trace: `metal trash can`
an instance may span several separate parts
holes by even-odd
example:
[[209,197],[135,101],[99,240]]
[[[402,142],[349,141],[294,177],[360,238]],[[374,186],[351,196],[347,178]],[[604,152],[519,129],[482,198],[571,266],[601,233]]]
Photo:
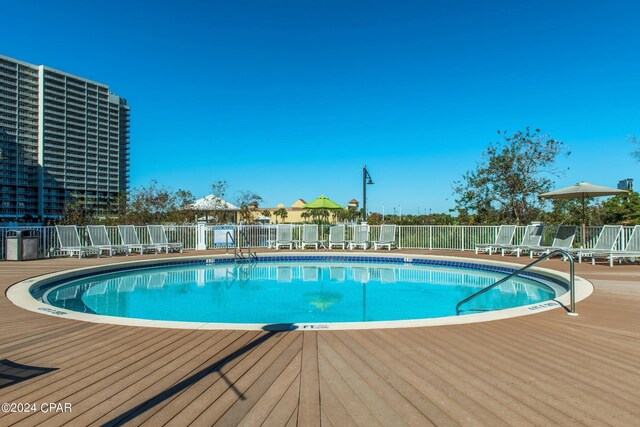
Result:
[[38,237],[34,232],[27,230],[10,230],[8,232],[6,244],[6,261],[21,261],[38,259],[39,247],[39,241]]

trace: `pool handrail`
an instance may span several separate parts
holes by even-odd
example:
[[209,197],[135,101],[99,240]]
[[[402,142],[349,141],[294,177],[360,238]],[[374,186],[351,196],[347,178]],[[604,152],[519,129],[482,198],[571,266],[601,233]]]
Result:
[[577,316],[575,309],[576,304],[575,299],[575,281],[574,262],[573,258],[569,252],[563,249],[556,249],[544,255],[520,269],[508,275],[494,283],[484,288],[459,302],[456,306],[456,314],[460,315],[460,306],[470,301],[480,295],[516,276],[544,260],[556,255],[560,254],[564,257],[569,260],[570,270],[570,276],[569,287],[571,306],[568,312],[569,315]]
[[[242,228],[238,228],[238,239],[235,241],[228,230],[226,234],[227,244],[230,236],[234,245],[234,262],[237,262],[239,260],[245,260],[249,259],[254,261],[257,260],[257,253],[251,251],[251,242],[246,233]],[[245,258],[243,251],[243,246],[241,242],[241,238],[243,239],[246,245],[248,258]]]

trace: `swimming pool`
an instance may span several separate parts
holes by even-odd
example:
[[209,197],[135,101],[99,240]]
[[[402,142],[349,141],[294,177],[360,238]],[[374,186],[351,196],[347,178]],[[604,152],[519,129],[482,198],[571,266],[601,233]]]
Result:
[[413,257],[333,255],[329,256],[288,255],[284,256],[263,256],[253,263],[235,263],[227,257],[126,263],[56,276],[28,285],[30,297],[41,305],[37,309],[44,313],[101,322],[155,326],[254,329],[275,324],[304,328],[331,329],[370,327],[417,326],[430,324],[467,323],[490,313],[496,318],[513,316],[513,310],[523,309],[533,312],[559,306],[558,300],[567,292],[566,282],[560,275],[535,272],[509,281],[466,304],[456,312],[456,303],[514,271],[515,267],[466,260]]

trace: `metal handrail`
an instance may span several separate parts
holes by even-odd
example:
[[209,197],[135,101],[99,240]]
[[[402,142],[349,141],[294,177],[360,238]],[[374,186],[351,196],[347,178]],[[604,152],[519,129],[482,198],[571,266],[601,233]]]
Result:
[[[240,258],[244,258],[242,251],[242,245],[240,237],[242,237],[246,245],[249,259],[256,259],[257,257],[256,252],[252,253],[251,250],[251,245],[250,241],[247,236],[245,230],[239,227],[237,231],[238,231],[238,242],[234,246],[234,258],[236,259]],[[237,252],[239,248],[239,257]],[[229,234],[229,232],[226,233]]]
[[225,253],[229,254],[228,253],[229,242],[231,239],[231,241],[234,245],[234,258],[236,254],[236,249],[235,240],[233,236],[230,231],[227,231],[225,237]]
[[456,312],[458,316],[460,313],[460,306],[466,303],[480,295],[516,276],[542,261],[547,259],[555,255],[561,254],[569,260],[570,268],[570,289],[569,287],[570,295],[571,307],[568,314],[573,315],[578,315],[575,311],[576,302],[575,301],[575,282],[574,261],[570,253],[562,249],[556,249],[541,257],[535,261],[516,271],[462,300],[456,305]]

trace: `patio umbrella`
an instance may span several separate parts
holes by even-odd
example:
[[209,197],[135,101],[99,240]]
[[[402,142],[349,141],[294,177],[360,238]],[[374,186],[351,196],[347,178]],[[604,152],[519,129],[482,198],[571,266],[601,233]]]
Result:
[[585,198],[616,195],[627,193],[627,191],[613,188],[595,185],[585,182],[581,182],[575,185],[560,189],[545,193],[539,194],[539,197],[551,199],[567,199],[582,198],[582,233],[581,242],[584,246],[584,242],[586,230]]
[[330,200],[327,196],[322,195],[317,198],[311,202],[303,206],[304,209],[321,210],[329,210],[333,209],[335,210],[340,209],[344,209],[342,206]]
[[303,208],[308,209],[343,209],[343,207],[329,199],[327,196],[322,195],[317,198],[311,202],[303,206]]

